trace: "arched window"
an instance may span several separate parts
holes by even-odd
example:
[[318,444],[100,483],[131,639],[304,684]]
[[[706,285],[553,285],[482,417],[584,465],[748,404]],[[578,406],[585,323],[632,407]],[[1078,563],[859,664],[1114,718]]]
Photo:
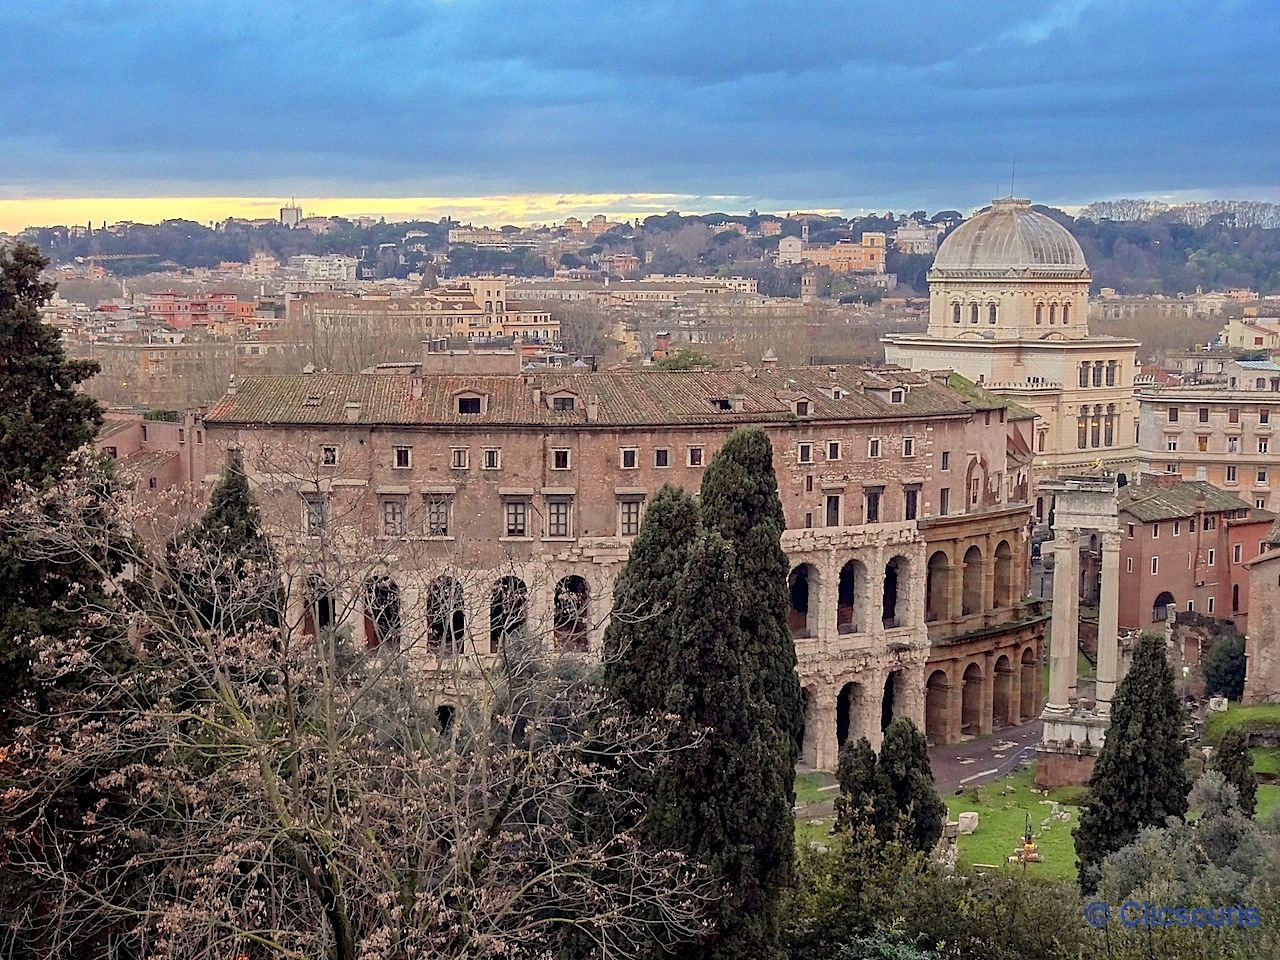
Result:
[[970,308],[970,322],[976,325],[979,321],[979,304],[973,303]]
[[1043,303],[1037,303],[1035,307],[1035,323],[1038,325],[1042,324],[1043,320]]
[[953,304],[952,315],[953,323],[958,324],[962,323],[961,312],[961,306],[958,302]]
[[997,305],[993,303],[988,305],[988,323],[993,325],[997,323]]
[[1056,323],[1056,317],[1057,305],[1051,303],[1049,306],[1049,312],[1048,321],[1051,326]]
[[1062,324],[1067,326],[1069,319],[1070,303],[1064,303],[1062,306]]

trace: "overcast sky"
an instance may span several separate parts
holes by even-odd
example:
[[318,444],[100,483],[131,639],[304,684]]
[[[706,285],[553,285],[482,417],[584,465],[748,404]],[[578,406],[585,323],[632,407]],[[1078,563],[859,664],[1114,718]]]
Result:
[[1063,0],[897,0],[661,0],[2,0],[0,20],[6,55],[0,59],[0,199],[184,197],[335,198],[480,198],[500,194],[513,214],[554,212],[560,193],[637,208],[905,210],[977,207],[1007,192],[1016,161],[1016,194],[1065,205],[1123,196],[1280,200],[1280,4],[1273,0]]

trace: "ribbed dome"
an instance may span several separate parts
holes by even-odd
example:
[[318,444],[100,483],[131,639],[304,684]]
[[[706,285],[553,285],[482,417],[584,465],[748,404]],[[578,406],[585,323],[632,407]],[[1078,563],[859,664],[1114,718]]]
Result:
[[1010,270],[1050,276],[1078,275],[1088,270],[1081,247],[1067,229],[1049,217],[1033,211],[1030,200],[1005,198],[994,200],[990,209],[976,215],[958,227],[946,237],[935,258],[933,270],[951,275],[973,271],[1006,271]]

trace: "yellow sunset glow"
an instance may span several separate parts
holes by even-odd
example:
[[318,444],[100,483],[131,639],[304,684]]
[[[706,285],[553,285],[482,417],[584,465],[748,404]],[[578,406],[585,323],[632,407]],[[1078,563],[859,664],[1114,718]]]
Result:
[[384,217],[389,221],[418,219],[439,220],[446,215],[464,223],[502,224],[558,223],[570,216],[583,218],[600,213],[616,218],[644,217],[674,209],[735,212],[746,208],[747,198],[728,196],[699,196],[676,194],[537,194],[473,197],[336,198],[332,197],[265,198],[257,197],[16,198],[0,199],[0,230],[13,233],[30,226],[116,223],[122,221],[152,223],[178,218],[208,224],[234,217],[250,219],[278,219],[280,207],[294,204],[302,207],[304,216],[363,216]]

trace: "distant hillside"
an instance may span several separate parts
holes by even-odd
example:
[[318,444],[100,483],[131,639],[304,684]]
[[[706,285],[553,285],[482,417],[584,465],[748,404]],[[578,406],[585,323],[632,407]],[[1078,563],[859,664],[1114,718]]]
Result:
[[1195,227],[1203,227],[1213,220],[1241,228],[1280,229],[1280,205],[1259,201],[1218,200],[1172,205],[1153,200],[1139,199],[1121,199],[1095,202],[1080,210],[1079,218],[1095,221],[1160,221],[1185,224]]

